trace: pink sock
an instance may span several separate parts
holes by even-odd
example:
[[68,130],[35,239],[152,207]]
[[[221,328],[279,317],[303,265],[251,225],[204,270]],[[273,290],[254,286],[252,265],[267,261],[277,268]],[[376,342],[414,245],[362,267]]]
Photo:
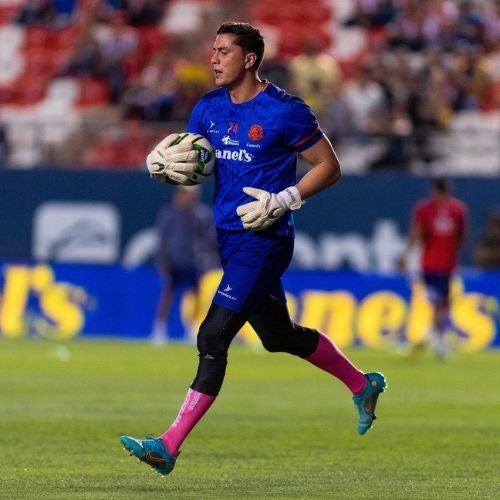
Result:
[[184,401],[177,417],[168,430],[160,436],[170,454],[175,457],[178,453],[182,443],[197,423],[203,416],[215,400],[215,396],[211,396],[201,393],[190,388],[187,393]]
[[364,373],[355,367],[330,339],[324,334],[320,332],[318,345],[316,351],[305,359],[314,365],[326,371],[341,380],[355,395],[361,393],[365,387],[366,381]]

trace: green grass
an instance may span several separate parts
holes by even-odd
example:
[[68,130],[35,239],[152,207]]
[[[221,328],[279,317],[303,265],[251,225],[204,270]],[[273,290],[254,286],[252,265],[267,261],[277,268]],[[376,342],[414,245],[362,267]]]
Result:
[[351,350],[348,355],[364,370],[383,370],[389,381],[388,391],[380,397],[376,426],[363,437],[356,434],[356,414],[350,395],[341,383],[299,359],[280,354],[271,354],[236,345],[231,349],[227,377],[221,396],[185,443],[174,473],[164,479],[122,450],[118,437],[123,433],[139,437],[161,433],[175,417],[193,375],[197,360],[194,346],[172,345],[158,348],[142,343],[76,341],[65,345],[39,340],[12,341],[3,339],[0,344],[0,498],[46,498],[116,498],[322,498],[421,498],[500,498],[500,352],[455,355],[446,363],[438,363],[429,353],[414,361],[394,353]]

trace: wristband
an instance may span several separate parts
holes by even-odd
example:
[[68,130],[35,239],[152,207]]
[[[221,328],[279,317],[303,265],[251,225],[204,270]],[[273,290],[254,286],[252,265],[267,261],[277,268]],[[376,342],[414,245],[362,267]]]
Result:
[[280,192],[276,196],[277,200],[281,207],[285,210],[296,210],[300,208],[304,203],[298,190],[295,186],[291,186]]

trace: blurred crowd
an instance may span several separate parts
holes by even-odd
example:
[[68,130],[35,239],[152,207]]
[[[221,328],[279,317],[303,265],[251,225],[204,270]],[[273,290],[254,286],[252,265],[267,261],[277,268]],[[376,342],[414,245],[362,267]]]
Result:
[[[325,37],[314,37],[314,30],[293,47],[289,43],[294,24],[288,19],[287,32],[279,32],[279,25],[268,25],[282,15],[280,2],[241,2],[200,0],[183,4],[199,3],[198,17],[192,21],[188,11],[182,16],[182,2],[166,0],[28,0],[14,13],[11,22],[28,27],[41,27],[60,30],[73,27],[74,41],[51,78],[77,78],[86,82],[87,100],[118,109],[118,120],[137,123],[184,122],[198,97],[213,86],[208,60],[216,26],[225,19],[243,19],[260,25],[256,6],[263,5],[269,18],[262,27],[267,41],[266,57],[260,74],[303,98],[317,113],[325,131],[336,144],[348,137],[361,141],[375,137],[383,138],[385,146],[380,155],[371,159],[370,168],[406,167],[415,158],[425,163],[433,160],[433,152],[428,139],[436,131],[446,130],[456,113],[466,110],[488,112],[500,108],[500,0],[352,0],[349,15],[340,18],[333,1],[322,1]],[[102,146],[118,140],[130,145],[128,130],[145,150],[157,137],[150,134],[138,141],[138,127],[128,125],[97,137],[82,156],[82,162],[91,165],[113,163],[113,156],[101,154]],[[347,30],[363,31],[367,41],[364,48],[349,58],[338,57],[332,48],[340,32]],[[311,8],[297,11],[306,19]],[[174,21],[171,16],[174,4],[179,15]],[[132,163],[144,153],[128,157]],[[272,11],[273,5],[277,7],[275,19]]]

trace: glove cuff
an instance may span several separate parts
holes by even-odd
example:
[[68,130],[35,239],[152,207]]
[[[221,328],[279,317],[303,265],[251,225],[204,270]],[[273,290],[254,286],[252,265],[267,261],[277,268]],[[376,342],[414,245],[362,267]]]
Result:
[[296,186],[291,186],[280,192],[276,196],[277,200],[281,207],[285,210],[296,210],[300,208],[304,203],[301,198],[301,196]]

